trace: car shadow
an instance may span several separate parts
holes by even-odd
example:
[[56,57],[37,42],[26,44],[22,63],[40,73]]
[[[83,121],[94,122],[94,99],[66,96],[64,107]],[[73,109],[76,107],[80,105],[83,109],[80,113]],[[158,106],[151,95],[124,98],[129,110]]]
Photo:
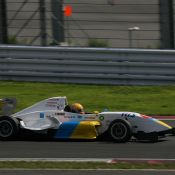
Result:
[[39,142],[96,142],[100,144],[103,143],[113,144],[115,143],[119,144],[136,143],[144,143],[146,144],[159,143],[168,141],[168,139],[162,138],[156,141],[148,140],[139,140],[134,137],[129,141],[124,143],[119,143],[111,140],[106,137],[100,137],[96,139],[55,139],[52,137],[46,134],[40,133],[32,133],[34,132],[24,130],[23,132],[19,133],[18,137],[14,139],[8,140],[9,141],[22,141]]

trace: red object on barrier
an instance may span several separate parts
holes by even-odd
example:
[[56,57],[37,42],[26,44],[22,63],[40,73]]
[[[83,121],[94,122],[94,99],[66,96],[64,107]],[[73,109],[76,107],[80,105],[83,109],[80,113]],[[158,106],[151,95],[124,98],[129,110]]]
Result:
[[64,15],[67,16],[71,16],[72,14],[72,6],[68,5],[64,7]]

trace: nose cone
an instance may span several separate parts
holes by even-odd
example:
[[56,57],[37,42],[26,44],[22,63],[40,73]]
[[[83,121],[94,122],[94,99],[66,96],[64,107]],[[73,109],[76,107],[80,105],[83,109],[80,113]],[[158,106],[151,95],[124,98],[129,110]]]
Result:
[[162,121],[148,116],[142,115],[140,115],[139,118],[140,118],[139,123],[141,125],[137,125],[141,127],[139,129],[147,133],[152,132],[163,132],[169,130],[173,129],[172,128],[171,126],[167,124]]
[[157,119],[153,119],[155,122],[164,127],[167,129],[171,129],[173,128],[169,125],[165,123],[164,122]]

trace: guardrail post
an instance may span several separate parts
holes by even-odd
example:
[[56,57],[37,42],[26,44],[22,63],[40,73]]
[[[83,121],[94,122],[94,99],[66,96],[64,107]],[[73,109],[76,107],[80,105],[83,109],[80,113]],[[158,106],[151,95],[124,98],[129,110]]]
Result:
[[51,0],[52,17],[52,27],[53,39],[53,43],[56,44],[56,45],[62,43],[60,42],[64,42],[64,23],[63,6],[63,0]]
[[159,0],[160,6],[160,24],[161,40],[161,44],[162,48],[167,49],[173,49],[175,47],[174,42],[174,20],[173,0]]
[[0,0],[0,43],[3,44],[7,44],[8,42],[7,26],[7,22],[6,7],[6,0]]
[[47,44],[47,40],[46,25],[46,21],[45,6],[45,0],[39,0],[40,15],[40,23],[41,37],[41,44],[42,46],[46,46]]

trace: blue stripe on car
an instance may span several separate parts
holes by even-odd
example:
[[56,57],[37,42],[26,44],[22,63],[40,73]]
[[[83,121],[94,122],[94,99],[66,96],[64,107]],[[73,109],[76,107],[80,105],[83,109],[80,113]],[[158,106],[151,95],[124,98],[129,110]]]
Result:
[[71,136],[71,135],[76,128],[79,124],[81,122],[66,122],[62,123],[54,135],[54,138],[70,138]]

